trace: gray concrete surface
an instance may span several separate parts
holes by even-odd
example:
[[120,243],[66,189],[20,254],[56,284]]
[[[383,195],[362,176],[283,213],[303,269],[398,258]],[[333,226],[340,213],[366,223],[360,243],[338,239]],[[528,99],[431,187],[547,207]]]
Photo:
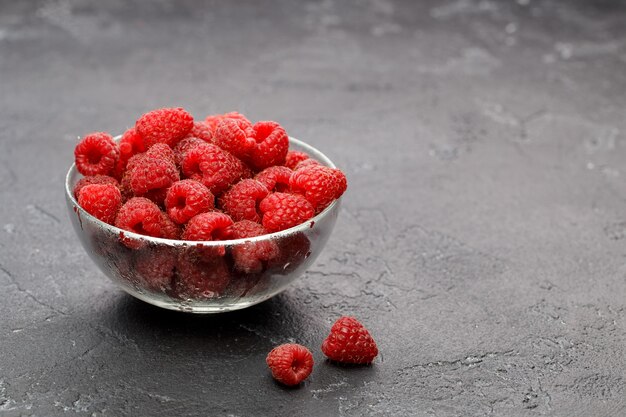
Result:
[[[5,416],[250,416],[626,416],[626,3],[614,1],[411,1],[203,2],[163,0],[131,5],[123,1],[0,1],[0,318],[0,415]],[[77,136],[97,129],[119,133],[150,108],[181,105],[198,116],[237,109],[257,120],[272,118],[284,123],[289,133],[322,149],[348,173],[350,187],[334,234],[317,264],[287,292],[250,310],[218,316],[200,317],[159,310],[129,297],[108,282],[89,260],[71,230],[63,202],[63,180]],[[372,330],[382,354],[372,367],[342,368],[325,362],[318,347],[333,320],[344,313],[357,316]],[[309,381],[294,391],[274,384],[263,361],[273,345],[294,340],[312,347],[317,364]]]

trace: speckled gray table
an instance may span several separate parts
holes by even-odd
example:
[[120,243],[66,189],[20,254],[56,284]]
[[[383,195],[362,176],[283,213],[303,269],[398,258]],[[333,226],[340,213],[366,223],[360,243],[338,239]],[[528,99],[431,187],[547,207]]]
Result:
[[[0,416],[207,416],[291,415],[306,416],[625,416],[626,408],[626,4],[615,1],[404,1],[226,2],[156,1],[133,7],[124,2],[48,0],[0,3]],[[254,119],[276,118],[292,134],[322,149],[348,173],[350,188],[334,234],[317,264],[287,292],[264,304],[238,313],[201,317],[160,310],[128,297],[107,281],[86,256],[70,229],[61,187],[77,136],[93,130],[122,131],[144,110],[181,104],[197,115],[239,109]],[[382,354],[372,367],[342,368],[325,362],[318,347],[332,321],[342,314],[356,315],[372,330]],[[273,345],[293,340],[312,347],[317,365],[309,381],[295,391],[273,384],[263,360]]]

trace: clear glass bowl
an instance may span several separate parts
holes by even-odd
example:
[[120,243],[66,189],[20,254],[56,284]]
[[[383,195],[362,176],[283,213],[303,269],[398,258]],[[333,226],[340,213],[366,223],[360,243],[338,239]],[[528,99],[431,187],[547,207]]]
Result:
[[[266,300],[283,291],[311,265],[323,249],[334,227],[340,206],[340,199],[335,201],[321,213],[303,224],[283,231],[254,238],[225,241],[198,242],[153,238],[129,232],[107,224],[90,215],[79,206],[73,194],[73,187],[81,177],[73,164],[67,173],[65,186],[67,207],[73,227],[87,253],[105,275],[132,296],[154,305],[168,309],[199,313],[217,313],[245,308]],[[305,152],[326,166],[336,167],[327,157],[316,149],[294,138],[290,138],[290,149]],[[253,253],[258,250],[263,250],[274,254],[270,260],[256,262]],[[237,262],[242,257],[253,262]]]

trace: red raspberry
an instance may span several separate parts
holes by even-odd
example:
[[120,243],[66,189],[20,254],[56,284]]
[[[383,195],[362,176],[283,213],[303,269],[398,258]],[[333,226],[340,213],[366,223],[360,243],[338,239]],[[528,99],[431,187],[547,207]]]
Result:
[[213,130],[207,123],[203,122],[194,122],[193,127],[187,137],[194,137],[200,139],[205,142],[209,143],[213,143]]
[[175,240],[179,240],[181,237],[182,231],[181,227],[174,222],[172,220],[165,212],[162,212],[162,238]]
[[109,176],[101,175],[97,175],[91,176],[81,178],[75,185],[73,191],[75,197],[77,200],[82,188],[88,185],[97,184],[112,184],[119,187],[118,181],[114,178]]
[[146,151],[145,145],[142,137],[137,132],[134,127],[127,130],[122,136],[119,145],[120,156],[115,166],[113,173],[114,177],[118,179],[121,179],[126,169],[127,162],[132,156]]
[[280,237],[277,241],[279,249],[279,255],[268,262],[268,267],[282,274],[287,274],[297,269],[310,255],[310,241],[304,233],[298,231],[298,233],[287,235],[289,236]]
[[229,113],[212,115],[206,117],[205,122],[209,127],[214,134],[219,123],[226,119],[231,119],[240,120],[246,122],[250,125],[252,124],[245,116],[235,111]]
[[232,186],[228,191],[223,194],[219,201],[221,207],[227,214],[231,216],[234,221],[249,220],[260,223],[261,219],[258,209],[259,204],[269,193],[266,187],[258,181],[251,179],[245,179]]
[[214,195],[218,195],[227,189],[232,184],[241,178],[243,174],[243,164],[241,161],[217,146],[209,144],[205,144],[193,147],[183,154],[181,165],[182,173],[189,178],[194,179],[204,184]]
[[175,164],[176,163],[176,159],[174,151],[167,144],[157,143],[147,150],[145,154],[147,158],[154,159],[164,159],[169,161]]
[[119,156],[119,150],[111,135],[103,132],[96,132],[87,135],[77,144],[74,151],[76,167],[80,173],[86,176],[101,175],[107,175],[111,174]]
[[198,138],[194,137],[187,137],[179,142],[173,149],[176,157],[176,162],[179,166],[181,163],[185,152],[186,152],[190,149],[196,146],[206,143],[202,140]]
[[264,227],[260,224],[253,221],[247,220],[242,220],[234,223],[231,228],[232,239],[241,239],[255,237],[264,235],[268,233]]
[[298,164],[299,163],[305,160],[310,159],[309,155],[303,152],[295,151],[288,151],[285,161],[285,166],[293,170]]
[[162,213],[157,205],[149,199],[141,197],[134,197],[129,200],[120,208],[115,221],[115,226],[122,229],[135,233],[155,237],[163,237],[163,222]]
[[198,214],[212,210],[214,207],[214,197],[207,187],[200,183],[194,180],[187,179],[176,182],[168,189],[164,203],[168,214],[173,221],[179,224],[183,224]]
[[[166,159],[158,158],[150,158],[146,156],[135,161],[131,160],[133,167],[127,171],[128,183],[135,196],[144,196],[160,204],[164,201],[167,190],[171,185],[180,179],[178,171],[174,163]],[[125,178],[122,185],[126,185]]]
[[224,119],[217,126],[214,136],[214,141],[216,145],[229,152],[238,158],[247,159],[256,146],[255,131],[250,123],[242,120],[234,119]]
[[230,274],[226,262],[220,257],[214,257],[207,259],[198,259],[193,256],[188,256],[182,253],[178,260],[174,282],[174,286],[175,296],[184,300],[192,299],[209,299],[219,297],[228,286],[230,279]]
[[172,147],[189,133],[193,127],[193,118],[188,112],[181,108],[164,108],[151,111],[141,116],[137,121],[135,126],[138,132],[144,139],[147,149],[157,143],[164,143]]
[[278,123],[271,121],[258,122],[254,125],[255,137],[257,143],[250,157],[250,162],[255,169],[260,170],[275,165],[283,165],[288,151],[289,143],[288,136],[286,132]]
[[259,294],[262,291],[266,290],[269,279],[261,274],[255,273],[237,273],[237,271],[232,271],[229,285],[225,293],[227,296],[235,298],[240,298],[246,296],[250,296]]
[[124,176],[134,169],[142,160],[146,158],[146,152],[134,155],[129,159],[127,163],[125,175]]
[[[261,240],[263,241],[248,242],[236,245],[232,247],[232,254],[235,265],[235,269],[247,273],[257,273],[262,271],[264,263],[277,257],[279,253],[278,245],[273,240]],[[233,224],[231,228],[233,239],[239,239],[250,238],[260,236],[267,234],[267,230],[260,224],[247,220],[243,220]]]
[[269,191],[284,192],[289,191],[289,181],[293,171],[285,166],[273,166],[265,169],[256,175],[255,179],[265,185]]
[[109,224],[113,224],[117,214],[121,206],[121,193],[117,186],[113,184],[91,184],[83,187],[80,191],[78,202],[81,207],[90,214],[102,221]]
[[242,168],[243,166],[241,179],[248,179],[253,178],[255,174],[253,170],[245,163],[242,162]]
[[353,364],[370,364],[378,354],[378,349],[375,342],[365,327],[355,317],[342,317],[336,321],[332,327],[329,335],[324,341],[322,345],[322,350],[325,355],[332,360],[339,362]]
[[288,386],[294,386],[299,384],[307,378],[311,374],[314,363],[313,357],[310,351],[304,346],[297,344],[283,344],[273,349],[266,358],[266,362],[272,373],[273,378],[282,383]]
[[218,212],[208,212],[206,213],[201,213],[190,219],[182,235],[182,240],[201,241],[207,241],[222,240],[230,238],[231,233],[229,229],[233,224],[232,220],[228,215]]
[[318,166],[322,166],[322,164],[318,161],[314,159],[310,158],[302,161],[296,164],[294,171],[296,171],[313,165]]
[[135,271],[139,279],[139,285],[143,288],[152,291],[165,293],[171,289],[172,281],[177,263],[177,256],[173,248],[157,246],[158,247],[147,247],[136,252]]
[[299,195],[280,193],[273,193],[260,202],[259,209],[263,214],[262,225],[270,232],[274,232],[287,229],[300,224],[314,216],[315,212],[312,205],[303,197]]
[[301,169],[297,169],[293,173],[290,179],[290,188],[292,192],[303,195],[314,207],[318,213],[324,209],[343,194],[347,186],[345,176],[340,170],[322,166],[312,165]]

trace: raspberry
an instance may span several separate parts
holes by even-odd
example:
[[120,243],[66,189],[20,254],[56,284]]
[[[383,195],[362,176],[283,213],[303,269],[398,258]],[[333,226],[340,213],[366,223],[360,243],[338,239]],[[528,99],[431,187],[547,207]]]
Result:
[[273,349],[267,356],[266,362],[272,373],[273,378],[282,383],[289,386],[294,386],[299,384],[307,378],[311,374],[314,363],[313,357],[310,351],[304,346],[297,344],[283,344]]
[[339,362],[353,364],[370,364],[378,354],[378,349],[375,342],[367,330],[358,320],[353,317],[342,317],[336,321],[332,327],[329,335],[324,341],[322,345],[322,352],[330,359]]
[[185,176],[198,181],[205,185],[214,195],[218,195],[227,189],[232,184],[241,178],[243,174],[243,164],[241,161],[217,146],[209,144],[204,144],[193,147],[183,154],[181,164],[181,168]]
[[179,224],[187,223],[191,218],[198,214],[213,210],[214,201],[215,199],[208,188],[196,181],[192,180],[183,180],[174,183],[167,191],[165,198],[165,206],[167,213],[173,221]]
[[78,202],[81,207],[90,214],[102,221],[109,224],[113,224],[117,214],[121,206],[121,194],[118,188],[115,184],[106,183],[104,184],[97,184],[85,185],[80,191]]
[[155,237],[163,237],[163,222],[162,213],[157,205],[149,199],[141,197],[135,197],[130,199],[120,208],[115,221],[115,226],[122,229],[135,233]]
[[75,185],[73,191],[75,197],[78,201],[78,197],[82,188],[88,185],[97,184],[112,184],[119,187],[118,181],[114,178],[109,176],[101,175],[96,175],[94,176],[90,176],[81,178]]
[[172,220],[164,211],[161,215],[162,229],[162,237],[166,239],[178,240],[181,237],[182,231],[181,227],[174,222]]
[[231,234],[229,229],[233,222],[231,218],[227,215],[219,212],[208,212],[206,213],[201,213],[190,219],[182,235],[182,240],[201,241],[207,241],[222,240],[230,238]]
[[255,179],[263,184],[270,191],[285,192],[289,190],[289,180],[292,173],[292,170],[284,166],[274,166],[267,168],[256,175]]
[[181,108],[163,108],[148,112],[140,117],[137,121],[135,127],[137,131],[144,139],[147,149],[157,143],[163,143],[173,147],[190,132],[193,127],[193,118],[188,112]]
[[294,169],[294,171],[296,171],[313,165],[316,166],[322,166],[322,164],[318,161],[314,159],[310,158],[302,161],[298,163]]
[[103,132],[96,132],[87,135],[77,144],[74,151],[76,167],[80,173],[86,176],[101,175],[107,175],[111,174],[119,156],[119,150],[111,135]]
[[187,137],[179,142],[173,149],[176,157],[176,162],[179,166],[181,163],[185,152],[186,152],[190,149],[196,146],[206,143],[202,140],[198,138],[194,137]]
[[260,202],[259,209],[263,214],[262,225],[270,232],[274,232],[287,229],[300,224],[314,216],[315,212],[312,205],[303,197],[299,195],[280,193],[273,193]]
[[213,143],[213,130],[207,123],[203,122],[194,122],[193,127],[187,137],[194,137],[200,139],[205,142],[209,143]]
[[177,256],[173,249],[168,247],[156,246],[158,247],[149,247],[139,250],[136,255],[135,268],[135,272],[139,279],[139,284],[142,288],[157,292],[166,293],[169,289],[170,291],[175,268],[177,263]]
[[246,164],[242,162],[242,172],[241,179],[246,179],[253,178],[255,174],[253,170]]
[[341,196],[347,187],[345,176],[340,170],[318,165],[311,165],[300,169],[298,168],[293,173],[290,179],[290,188],[292,192],[303,195],[311,203],[318,213],[327,207],[333,201]]
[[[235,269],[247,273],[257,273],[262,271],[264,263],[278,256],[279,252],[278,246],[273,240],[261,240],[263,241],[248,242],[236,245],[232,247],[232,254],[235,265]],[[247,220],[243,220],[233,224],[231,228],[233,239],[241,239],[254,237],[263,235],[267,233],[266,229],[260,224]]]
[[[146,152],[146,157],[141,158],[129,161],[129,165],[133,167],[127,171],[128,183],[135,196],[144,196],[154,201],[159,204],[164,201],[167,189],[175,182],[180,180],[178,171],[174,163],[166,159],[158,158],[149,158]],[[126,179],[123,179],[123,185],[126,186]]]
[[[145,153],[140,153],[132,156],[127,162],[125,176],[131,171],[138,165],[139,165],[142,160],[146,158],[146,153],[144,152]],[[123,183],[123,178],[122,181]]]
[[252,124],[245,116],[235,111],[223,114],[219,114],[207,116],[205,122],[209,127],[214,134],[219,123],[226,119],[230,119],[239,120],[246,122],[250,125]]
[[309,155],[303,152],[295,151],[288,151],[285,161],[285,166],[293,170],[298,164],[299,163],[305,160],[310,159]]
[[242,220],[234,223],[230,228],[233,239],[241,239],[254,237],[261,236],[267,233],[266,229],[260,224],[253,221],[246,220]]
[[236,156],[236,157],[246,159],[252,152],[256,146],[255,131],[250,123],[242,120],[234,119],[223,119],[217,126],[214,136],[214,141],[216,145]]
[[269,280],[266,276],[262,282],[263,275],[256,273],[238,273],[234,270],[231,274],[231,280],[225,294],[230,297],[239,298],[246,296],[256,295],[267,289],[267,284]]
[[132,156],[146,151],[145,146],[142,136],[137,133],[135,127],[129,129],[123,134],[119,144],[120,155],[113,171],[113,176],[119,180],[122,178],[128,161]]
[[173,221],[179,224],[185,223],[198,214],[212,210],[214,207],[214,196],[204,185],[194,180],[187,179],[176,182],[168,189],[164,203],[168,214]]
[[215,298],[221,295],[227,287],[230,281],[230,276],[226,262],[220,257],[214,257],[207,259],[197,259],[182,253],[178,260],[174,282],[174,286],[175,296],[182,299],[206,299]]
[[220,199],[220,206],[227,214],[231,216],[234,221],[249,220],[259,223],[261,219],[258,209],[259,202],[265,198],[269,193],[266,187],[258,181],[251,179],[245,179],[232,186],[228,191],[224,193]]
[[278,256],[268,261],[268,268],[275,270],[282,274],[287,274],[297,269],[310,255],[310,241],[304,233],[300,232],[279,238],[277,242],[279,249]]
[[288,136],[286,132],[278,123],[271,121],[258,122],[254,125],[255,137],[257,143],[251,154],[250,161],[252,165],[255,169],[260,170],[275,165],[282,165],[285,161],[288,150],[289,144]]
[[147,150],[145,154],[147,158],[154,159],[164,159],[169,161],[175,164],[176,163],[176,159],[174,151],[167,144],[157,143]]

